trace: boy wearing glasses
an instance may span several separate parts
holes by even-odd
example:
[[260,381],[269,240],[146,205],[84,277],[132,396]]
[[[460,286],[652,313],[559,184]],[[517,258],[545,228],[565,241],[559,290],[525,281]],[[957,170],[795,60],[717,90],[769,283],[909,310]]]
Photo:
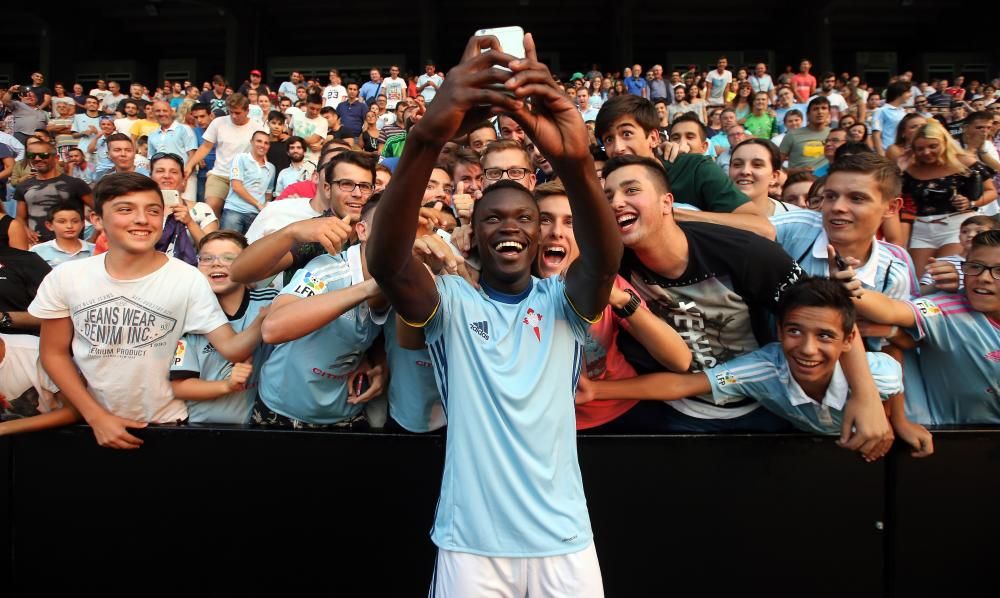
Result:
[[[998,375],[1000,360],[1000,230],[989,230],[978,234],[972,241],[970,252],[961,267],[965,285],[964,293],[956,294],[941,293],[907,302],[885,300],[867,305],[866,317],[873,321],[903,327],[920,345],[919,359],[921,370],[930,374],[923,377],[927,401],[925,423],[936,425],[967,424],[1000,424],[1000,379]],[[860,308],[865,301],[855,301]]]
[[[249,360],[234,364],[219,354],[203,334],[187,334],[178,342],[170,372],[171,385],[176,398],[187,402],[189,423],[249,424],[261,364],[270,353],[271,346],[262,343]],[[198,270],[205,276],[230,324],[235,331],[240,332],[251,326],[254,321],[271,303],[278,291],[274,289],[253,290],[232,280],[229,275],[230,265],[247,245],[246,239],[235,231],[221,230],[207,234],[198,245]]]
[[61,265],[44,279],[28,312],[42,321],[40,347],[42,364],[57,387],[92,428],[99,446],[123,449],[137,449],[143,442],[127,429],[180,422],[188,418],[185,402],[175,399],[168,379],[171,360],[182,334],[204,334],[213,347],[228,360],[237,363],[250,357],[261,340],[257,322],[242,333],[235,334],[204,276],[186,264],[157,251],[155,245],[163,231],[164,207],[162,195],[155,181],[138,173],[119,173],[107,175],[94,187],[95,209],[110,246],[106,253]]
[[57,157],[54,146],[50,143],[33,137],[27,142],[25,157],[35,174],[15,187],[14,198],[18,203],[16,218],[25,227],[30,245],[55,239],[55,233],[44,225],[50,212],[56,204],[68,202],[78,205],[82,211],[84,204],[92,207],[93,203],[90,187],[80,179],[59,173],[56,167]]

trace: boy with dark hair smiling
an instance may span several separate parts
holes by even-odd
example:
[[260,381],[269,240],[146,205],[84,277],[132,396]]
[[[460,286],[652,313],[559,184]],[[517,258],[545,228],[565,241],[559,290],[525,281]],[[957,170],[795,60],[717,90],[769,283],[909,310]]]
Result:
[[660,139],[659,119],[653,106],[647,99],[627,94],[610,99],[602,107],[597,117],[595,133],[609,157],[632,155],[655,159],[657,150],[664,153],[664,160],[658,160],[665,170],[677,202],[692,206],[698,210],[678,209],[674,211],[677,221],[710,222],[749,230],[768,238],[773,238],[773,228],[758,210],[715,164],[710,158],[690,151],[688,145]]
[[[843,421],[843,412],[850,390],[839,362],[841,355],[851,350],[854,334],[855,310],[850,296],[840,283],[825,278],[804,278],[788,289],[779,301],[776,311],[778,323],[778,341],[697,373],[658,373],[640,377],[641,382],[622,389],[616,381],[584,383],[578,392],[578,401],[611,398],[674,400],[690,396],[710,393],[716,402],[747,398],[755,399],[770,411],[789,421],[798,429],[828,435],[839,435]],[[865,353],[866,358],[882,400],[902,391],[902,374],[900,365],[889,356],[881,353]]]
[[46,219],[45,227],[55,234],[55,239],[32,246],[30,250],[40,255],[52,268],[67,261],[85,258],[93,254],[94,250],[94,244],[80,239],[80,234],[84,228],[84,208],[75,202],[64,202],[58,203],[52,207]]
[[163,229],[164,205],[158,185],[147,177],[136,173],[109,174],[94,187],[95,209],[108,239],[109,251],[103,254],[65,264],[44,279],[28,312],[42,320],[40,345],[43,365],[53,381],[93,429],[98,445],[133,450],[143,443],[126,429],[146,427],[147,423],[174,423],[188,418],[184,402],[174,399],[167,373],[179,339],[185,333],[204,334],[220,354],[234,363],[248,358],[260,340],[259,322],[236,336],[205,278],[195,269],[154,249]]

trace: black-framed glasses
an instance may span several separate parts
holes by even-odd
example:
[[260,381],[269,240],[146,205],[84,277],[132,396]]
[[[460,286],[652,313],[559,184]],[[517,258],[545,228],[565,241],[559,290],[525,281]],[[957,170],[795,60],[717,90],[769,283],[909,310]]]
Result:
[[369,195],[373,193],[374,187],[371,183],[363,182],[357,182],[347,179],[335,180],[330,183],[336,184],[340,191],[347,193],[353,193],[355,189],[359,189],[363,195]]
[[28,160],[31,160],[37,158],[41,160],[47,160],[54,155],[52,152],[26,152],[25,155]]
[[519,180],[524,178],[528,172],[528,168],[518,167],[504,169],[498,168],[487,168],[482,171],[486,179],[495,181],[501,179],[505,172],[511,180]]
[[988,270],[994,280],[1000,280],[1000,265],[990,266],[977,262],[967,261],[961,264],[962,273],[967,276],[974,277],[978,276]]
[[227,253],[219,255],[199,254],[197,257],[199,263],[205,265],[211,264],[217,261],[224,265],[231,265],[238,256],[235,254]]

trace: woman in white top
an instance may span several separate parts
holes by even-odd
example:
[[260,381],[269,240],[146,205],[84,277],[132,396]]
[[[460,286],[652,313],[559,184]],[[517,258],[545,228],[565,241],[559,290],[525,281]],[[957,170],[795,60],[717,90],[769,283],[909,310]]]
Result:
[[769,217],[777,213],[800,209],[796,206],[771,198],[768,193],[771,186],[778,182],[781,171],[781,157],[777,146],[769,140],[758,138],[750,138],[740,143],[732,150],[728,176],[761,212]]
[[164,195],[167,216],[164,220],[164,231],[156,245],[157,250],[196,266],[197,262],[196,245],[208,233],[219,229],[219,222],[211,207],[202,202],[186,202],[179,197],[183,189],[183,163],[178,155],[166,153],[157,153],[151,160],[151,178],[157,183]]

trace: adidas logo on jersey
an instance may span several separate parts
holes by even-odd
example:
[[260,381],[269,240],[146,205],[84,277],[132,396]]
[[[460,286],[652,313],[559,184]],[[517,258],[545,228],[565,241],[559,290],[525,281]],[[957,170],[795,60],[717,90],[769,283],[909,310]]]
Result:
[[485,340],[489,341],[488,322],[484,321],[474,322],[469,325],[470,329],[474,332],[480,336]]

